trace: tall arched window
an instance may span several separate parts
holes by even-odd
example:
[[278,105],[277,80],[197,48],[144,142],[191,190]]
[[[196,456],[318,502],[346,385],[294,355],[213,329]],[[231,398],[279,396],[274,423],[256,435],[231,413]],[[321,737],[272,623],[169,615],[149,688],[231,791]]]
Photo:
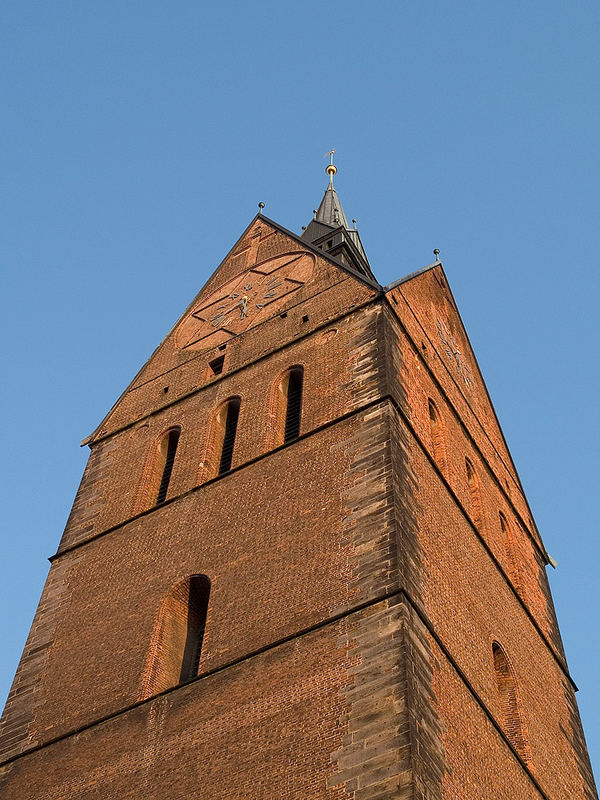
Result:
[[482,527],[483,518],[480,487],[479,478],[472,464],[468,458],[465,458],[465,463],[467,478],[471,502],[471,512],[474,525],[479,529]]
[[180,428],[172,428],[162,440],[159,447],[159,454],[160,456],[158,473],[161,476],[156,499],[156,505],[162,504],[166,500],[168,488],[170,481],[180,434]]
[[271,393],[269,413],[270,417],[270,424],[267,439],[267,448],[276,447],[294,440],[300,435],[300,431],[302,411],[303,383],[304,369],[300,364],[289,368],[279,377],[273,385]]
[[284,444],[299,437],[302,408],[303,374],[303,367],[294,367],[287,374],[287,380],[284,390],[286,398],[286,411],[284,435]]
[[231,469],[240,409],[241,401],[240,397],[233,397],[222,404],[217,413],[215,421],[215,435],[214,450],[215,454],[218,459],[218,466],[217,475],[223,475]]
[[212,415],[204,445],[198,476],[198,481],[202,483],[213,478],[227,473],[232,467],[241,403],[241,399],[238,395],[227,399],[218,406]]
[[433,400],[429,397],[428,404],[431,436],[433,449],[433,456],[440,470],[444,471],[446,466],[444,434],[443,425],[439,412],[436,405]]
[[152,647],[142,689],[142,696],[147,697],[191,679],[197,675],[198,671],[207,615],[210,590],[210,581],[206,575],[193,575],[174,586],[167,597],[162,602],[152,641]]
[[497,688],[500,699],[502,718],[501,722],[505,735],[524,761],[529,762],[529,754],[518,704],[518,699],[515,679],[512,669],[501,645],[497,642],[493,642],[492,649],[495,675]]
[[134,514],[161,504],[166,501],[181,430],[180,426],[174,426],[162,434],[160,438],[156,440],[148,453],[134,507]]

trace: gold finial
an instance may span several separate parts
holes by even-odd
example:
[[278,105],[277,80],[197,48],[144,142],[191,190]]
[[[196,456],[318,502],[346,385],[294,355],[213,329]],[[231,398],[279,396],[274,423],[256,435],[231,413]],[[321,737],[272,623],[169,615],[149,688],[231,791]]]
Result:
[[334,159],[334,155],[336,151],[335,148],[326,153],[324,157],[330,157],[330,162],[326,168],[326,172],[329,176],[331,185],[333,182],[333,177],[337,172],[337,167],[333,164]]

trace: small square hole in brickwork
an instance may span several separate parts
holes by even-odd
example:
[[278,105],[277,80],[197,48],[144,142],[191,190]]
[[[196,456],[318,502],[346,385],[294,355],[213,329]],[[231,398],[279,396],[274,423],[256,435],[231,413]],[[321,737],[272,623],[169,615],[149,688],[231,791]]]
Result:
[[224,351],[226,348],[226,344],[223,344],[218,347],[219,351]]
[[163,393],[166,394],[169,392],[169,386],[167,386],[163,388]]
[[211,361],[210,361],[208,365],[209,369],[209,374],[215,375],[219,375],[223,372],[224,360],[225,356],[223,355]]
[[286,318],[287,316],[287,312],[284,312],[280,314],[280,318]]
[[309,316],[307,315],[303,315],[302,318],[302,322],[307,322],[309,320]]

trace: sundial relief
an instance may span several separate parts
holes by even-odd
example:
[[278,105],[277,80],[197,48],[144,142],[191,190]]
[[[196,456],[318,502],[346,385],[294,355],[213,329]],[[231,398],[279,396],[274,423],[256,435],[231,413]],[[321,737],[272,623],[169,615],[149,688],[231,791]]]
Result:
[[176,343],[181,349],[202,350],[222,343],[275,314],[288,299],[290,294],[302,287],[310,278],[314,270],[315,256],[305,251],[287,253],[264,261],[246,270],[200,301],[199,305],[183,320],[176,334]]

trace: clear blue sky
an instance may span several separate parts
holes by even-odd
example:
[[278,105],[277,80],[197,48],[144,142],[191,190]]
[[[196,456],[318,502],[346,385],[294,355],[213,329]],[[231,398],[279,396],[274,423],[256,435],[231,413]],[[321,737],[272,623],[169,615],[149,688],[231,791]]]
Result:
[[598,301],[590,283],[597,283],[598,103],[600,5],[596,2],[334,2],[113,2],[5,0],[0,10],[2,88],[1,169],[5,204],[1,224],[3,361],[3,539],[1,568],[0,695],[7,694],[48,568],[46,557],[55,551],[88,454],[78,443],[92,430],[264,202],[268,216],[299,232],[326,187],[323,153],[337,147],[337,187],[349,218],[355,217],[378,280],[387,283],[432,261],[432,248],[438,247],[546,546],[560,566],[550,575],[571,671],[580,688],[579,699],[592,759],[600,764],[598,536]]

